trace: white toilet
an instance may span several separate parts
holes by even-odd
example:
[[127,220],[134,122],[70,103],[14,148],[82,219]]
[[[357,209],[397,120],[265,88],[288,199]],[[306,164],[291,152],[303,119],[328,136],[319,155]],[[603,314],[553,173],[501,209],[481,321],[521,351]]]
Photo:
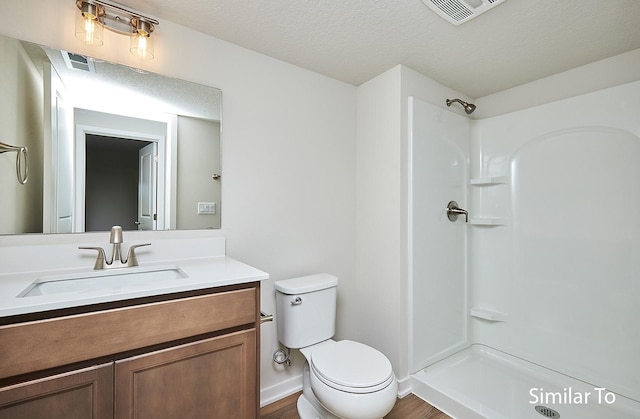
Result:
[[299,349],[306,359],[303,374],[303,393],[298,400],[297,407],[301,419],[368,419],[381,418],[393,408],[397,394],[397,383],[390,361],[380,352],[366,345],[348,340],[336,341],[331,339],[335,333],[336,301],[338,278],[328,274],[318,274],[275,282],[276,298],[277,329],[279,341],[287,348]]

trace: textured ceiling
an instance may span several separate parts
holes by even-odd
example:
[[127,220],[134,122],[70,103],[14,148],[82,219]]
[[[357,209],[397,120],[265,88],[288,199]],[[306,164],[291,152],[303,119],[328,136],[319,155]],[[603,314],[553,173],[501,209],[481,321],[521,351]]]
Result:
[[119,0],[124,4],[158,17],[161,29],[163,18],[235,44],[357,86],[398,64],[403,64],[473,98],[477,98],[640,47],[640,0],[508,0],[482,15],[460,26],[454,26],[442,19],[418,0]]
[[[142,72],[125,66],[103,61],[94,60],[95,73],[69,69],[62,57],[66,52],[23,41],[22,45],[37,69],[43,69],[44,63],[51,62],[77,106],[92,109],[92,103],[98,108],[108,111],[108,103],[112,104],[114,110],[122,111],[127,108],[140,112],[141,104],[144,104],[143,110],[153,113],[166,113],[216,121],[221,121],[222,92],[218,89],[182,80],[167,77],[152,73]],[[89,91],[86,86],[92,86]]]

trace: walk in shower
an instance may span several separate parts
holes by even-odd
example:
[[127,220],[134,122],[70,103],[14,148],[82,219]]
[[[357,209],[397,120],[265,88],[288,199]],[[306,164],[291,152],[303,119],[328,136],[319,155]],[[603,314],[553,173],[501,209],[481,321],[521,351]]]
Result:
[[[410,215],[410,350],[411,386],[415,393],[455,417],[508,419],[569,418],[640,418],[640,117],[640,82],[635,82],[483,120],[474,120],[410,97]],[[450,222],[445,209],[451,200],[468,211],[468,223],[462,216]]]

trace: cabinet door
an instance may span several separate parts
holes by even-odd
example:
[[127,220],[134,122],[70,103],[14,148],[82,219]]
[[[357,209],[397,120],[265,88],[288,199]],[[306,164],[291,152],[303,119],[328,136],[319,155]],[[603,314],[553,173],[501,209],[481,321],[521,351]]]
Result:
[[191,343],[115,362],[115,414],[117,419],[134,418],[176,418],[181,419],[200,418],[256,418],[258,408],[257,389],[257,354],[255,329],[251,329]]
[[113,417],[113,363],[97,366],[5,387],[0,389],[0,419],[38,419],[42,418],[51,419],[107,419]]

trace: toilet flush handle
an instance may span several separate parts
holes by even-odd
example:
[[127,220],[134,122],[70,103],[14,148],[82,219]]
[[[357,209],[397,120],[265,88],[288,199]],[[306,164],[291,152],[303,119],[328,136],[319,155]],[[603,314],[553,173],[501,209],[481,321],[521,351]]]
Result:
[[291,301],[291,305],[294,306],[294,305],[298,305],[302,304],[302,298],[300,297],[296,297],[295,299]]

